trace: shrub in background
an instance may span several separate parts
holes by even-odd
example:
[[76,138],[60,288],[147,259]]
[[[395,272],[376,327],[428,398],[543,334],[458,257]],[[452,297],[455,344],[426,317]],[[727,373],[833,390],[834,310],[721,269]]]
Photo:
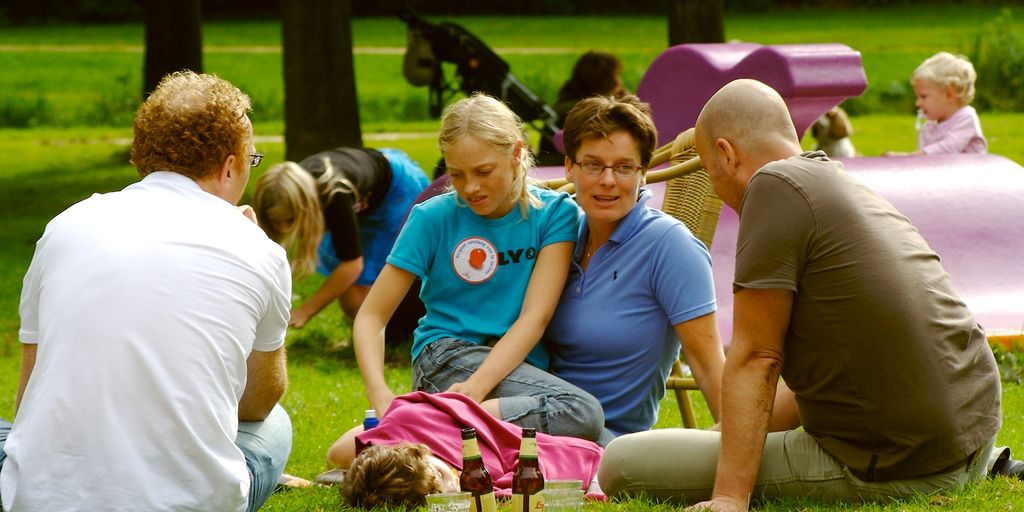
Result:
[[25,97],[14,95],[0,97],[0,127],[15,128],[29,128],[50,124],[52,120],[52,108],[48,101],[40,94],[36,94],[35,97]]
[[892,80],[886,85],[869,85],[868,89],[862,96],[847,99],[840,105],[849,115],[854,116],[884,113],[904,114],[916,112],[914,94],[908,81]]
[[96,99],[80,112],[67,112],[61,124],[72,126],[78,125],[95,126],[131,126],[134,119],[136,109],[141,102],[140,89],[128,74],[118,74],[111,81],[111,86],[100,91]]
[[992,348],[1000,373],[1003,382],[1016,384],[1020,384],[1024,383],[1024,352],[1023,345],[1019,345],[1016,350],[1007,348],[999,344],[994,344]]
[[[974,39],[973,46],[959,51],[971,60],[977,73],[976,94],[972,104],[980,111],[1017,112],[1024,110],[1024,39],[1024,35],[1015,25],[1012,10],[1003,8],[997,18],[983,26]],[[863,96],[846,100],[842,106],[851,116],[886,112],[893,113],[912,113],[916,111],[914,94],[909,81],[912,70],[908,70],[906,80],[894,80],[887,84],[871,84]]]
[[1004,9],[999,17],[985,26],[977,38],[974,47],[968,54],[977,72],[975,107],[980,110],[1017,111],[1024,109],[1024,42],[1024,35],[1014,29],[1012,13],[1009,9]]

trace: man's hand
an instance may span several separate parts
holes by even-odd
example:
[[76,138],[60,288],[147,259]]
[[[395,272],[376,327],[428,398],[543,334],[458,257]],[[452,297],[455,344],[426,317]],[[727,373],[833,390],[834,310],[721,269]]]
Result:
[[250,205],[246,204],[247,205],[240,205],[236,207],[242,214],[253,222],[253,223],[258,225],[258,221],[254,209]]
[[702,502],[684,509],[684,512],[698,512],[705,511],[728,512],[744,512],[748,510],[746,506],[741,505],[738,501],[728,497],[717,497],[709,501]]

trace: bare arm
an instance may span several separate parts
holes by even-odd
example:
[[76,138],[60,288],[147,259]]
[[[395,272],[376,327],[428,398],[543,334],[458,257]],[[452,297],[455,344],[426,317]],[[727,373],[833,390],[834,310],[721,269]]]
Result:
[[370,404],[377,410],[378,414],[384,414],[394,397],[393,393],[384,378],[384,359],[385,329],[395,310],[415,280],[415,275],[390,264],[386,264],[379,275],[356,316],[353,326],[354,347],[359,368],[363,379]]
[[37,344],[22,343],[22,354],[19,381],[15,405],[15,415],[19,409],[24,393],[33,371],[36,359],[37,348]]
[[303,327],[310,319],[343,294],[356,280],[362,272],[364,267],[363,259],[361,256],[353,260],[341,262],[327,277],[316,292],[312,295],[300,306],[291,311],[290,325],[297,328]]
[[[247,375],[246,386],[239,402],[238,417],[240,421],[261,421],[265,419],[280,399],[287,386],[287,375],[285,346],[281,345],[276,351],[264,352],[253,350],[247,360]],[[258,221],[253,208],[249,205],[236,206],[242,214],[258,225]]]
[[287,386],[286,354],[284,345],[276,350],[270,352],[252,351],[247,360],[247,377],[246,386],[239,403],[238,417],[240,421],[261,421],[265,419],[280,399]]
[[783,357],[784,337],[788,326],[793,299],[792,291],[743,289],[734,295],[734,333],[723,375],[730,385],[723,388],[722,413],[722,440],[712,500],[694,506],[693,509],[730,510],[747,511],[756,479],[772,412]]
[[349,468],[356,456],[356,436],[364,431],[362,424],[353,427],[336,440],[334,444],[329,449],[327,455],[327,463],[329,467]]
[[[786,384],[784,380],[779,379],[776,391],[772,415],[767,432],[777,432],[796,429],[801,425],[801,421],[794,393]],[[717,423],[708,429],[714,431],[721,431],[721,424]]]
[[540,339],[554,312],[567,276],[574,246],[574,242],[560,242],[545,246],[540,251],[528,284],[519,316],[509,329],[495,345],[482,364],[466,381],[454,384],[447,390],[464,394],[479,402],[483,401],[493,388],[521,363]]
[[725,355],[718,327],[715,312],[674,325],[675,332],[681,343],[684,355],[697,383],[701,390],[712,414],[716,421],[720,418],[720,406],[723,368],[725,363]]

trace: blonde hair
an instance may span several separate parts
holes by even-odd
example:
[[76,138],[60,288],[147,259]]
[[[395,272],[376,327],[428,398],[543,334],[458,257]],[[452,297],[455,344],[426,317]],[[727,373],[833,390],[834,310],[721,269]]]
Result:
[[324,221],[315,180],[312,175],[295,162],[286,161],[273,166],[257,179],[253,190],[251,203],[262,228],[271,239],[285,247],[289,255],[293,274],[297,277],[308,275],[315,271],[318,246],[324,232]]
[[955,55],[944,51],[938,53],[927,59],[915,69],[911,77],[911,81],[924,80],[933,82],[944,88],[951,87],[963,105],[970,104],[975,94],[975,83],[977,76],[975,69],[967,57],[960,55]]
[[432,453],[424,444],[399,443],[392,445],[371,445],[362,450],[352,463],[344,479],[340,492],[346,504],[352,507],[371,508],[384,508],[394,506],[402,506],[409,508],[424,506],[426,494],[441,492],[440,483],[430,470],[428,458]]
[[517,145],[521,144],[517,166],[513,169],[514,175],[512,183],[513,194],[523,217],[527,217],[530,206],[540,207],[542,202],[530,192],[529,185],[534,182],[528,175],[535,165],[533,156],[529,148],[527,135],[522,120],[503,103],[492,97],[482,93],[476,93],[448,106],[443,113],[438,143],[441,152],[445,153],[465,137],[472,137],[479,142],[489,145],[499,152],[512,156]]
[[218,172],[225,160],[232,155],[241,158],[248,150],[248,123],[244,118],[251,108],[250,99],[235,86],[213,75],[201,74],[190,71],[180,71],[166,75],[139,108],[133,124],[134,135],[130,159],[142,177],[154,171],[172,171],[194,179],[208,178]]

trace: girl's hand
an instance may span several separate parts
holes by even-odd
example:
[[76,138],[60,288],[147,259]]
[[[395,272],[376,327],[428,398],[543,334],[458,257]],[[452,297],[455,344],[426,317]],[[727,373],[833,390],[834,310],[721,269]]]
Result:
[[289,322],[289,326],[295,328],[302,328],[308,321],[312,315],[307,311],[300,307],[298,308],[292,308]]
[[479,404],[484,400],[485,396],[472,386],[468,384],[465,380],[464,382],[457,382],[452,384],[446,391],[461,394],[469,397]]
[[395,396],[389,388],[388,390],[376,393],[372,396],[368,397],[371,405],[376,411],[378,418],[383,418],[386,412],[395,398]]

